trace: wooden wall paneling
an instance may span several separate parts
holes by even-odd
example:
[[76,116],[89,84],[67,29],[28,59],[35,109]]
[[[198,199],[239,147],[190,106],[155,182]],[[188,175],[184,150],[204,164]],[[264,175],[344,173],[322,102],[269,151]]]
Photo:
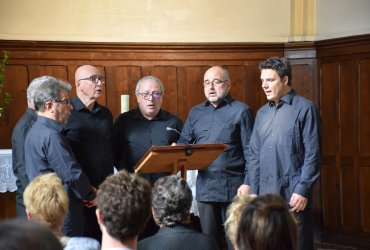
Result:
[[362,60],[359,61],[359,115],[358,119],[359,123],[359,131],[358,135],[359,139],[359,180],[360,198],[359,196],[360,203],[361,227],[364,232],[370,233],[370,201],[369,197],[370,191],[370,145],[369,141],[370,135],[370,107],[369,103],[370,89],[370,58]]
[[339,74],[340,72],[339,89],[339,117],[340,155],[341,187],[342,219],[343,229],[349,229],[354,230],[359,226],[359,222],[358,185],[358,181],[356,177],[357,167],[356,163],[358,144],[357,122],[358,118],[357,94],[358,94],[356,62],[353,61],[340,62]]
[[121,95],[128,94],[129,96],[129,108],[131,109],[137,106],[135,91],[137,81],[141,78],[142,73],[140,67],[136,66],[109,66],[105,68],[106,72],[106,78],[107,100],[107,106],[113,114],[114,120],[121,112]]
[[320,98],[321,108],[321,114],[323,130],[322,136],[323,150],[323,158],[321,179],[322,185],[322,198],[323,220],[324,227],[335,229],[341,226],[341,211],[339,177],[339,170],[337,166],[338,137],[338,106],[337,102],[339,79],[339,65],[335,63],[321,64]]
[[152,75],[160,79],[165,88],[165,92],[163,97],[162,108],[176,115],[179,113],[178,106],[178,86],[177,71],[177,67],[171,66],[155,66],[151,67],[142,67],[142,77]]
[[14,127],[19,118],[23,115],[27,107],[27,94],[26,90],[28,86],[28,77],[27,66],[21,65],[16,65],[8,64],[5,69],[5,75],[4,79],[5,87],[1,90],[4,92],[9,92],[12,96],[12,101],[6,114],[4,117],[0,118],[0,148],[4,148],[7,149],[11,148],[11,144],[10,137]]

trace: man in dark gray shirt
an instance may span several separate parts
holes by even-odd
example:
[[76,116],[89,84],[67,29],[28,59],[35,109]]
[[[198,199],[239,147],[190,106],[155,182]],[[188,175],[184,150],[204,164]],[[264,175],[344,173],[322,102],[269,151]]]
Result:
[[290,63],[284,58],[274,57],[260,63],[262,87],[269,101],[257,112],[255,124],[250,143],[250,162],[248,170],[250,189],[250,194],[261,195],[268,193],[276,193],[282,196],[289,204],[294,215],[298,222],[298,249],[313,250],[313,232],[311,206],[312,187],[319,175],[319,170],[321,147],[321,126],[319,113],[314,103],[296,94],[291,87],[291,70]]
[[64,221],[63,234],[70,237],[77,236],[82,236],[84,231],[83,214],[82,210],[83,206],[83,202],[88,206],[94,205],[95,200],[96,190],[91,186],[88,178],[75,159],[73,152],[67,140],[62,133],[63,127],[70,115],[71,106],[69,98],[70,84],[45,75],[39,79],[42,83],[37,89],[34,94],[35,109],[38,113],[38,117],[28,134],[25,141],[25,154],[26,170],[30,181],[40,174],[51,172],[55,172],[61,179],[67,192],[69,200],[69,205],[67,215]]
[[[196,196],[199,212],[201,225],[203,233],[213,236],[219,243],[222,250],[222,239],[226,239],[223,230],[223,225],[226,219],[226,211],[234,196],[248,193],[249,186],[247,184],[247,171],[249,147],[249,142],[252,131],[253,125],[252,111],[247,105],[232,98],[229,93],[231,85],[231,82],[228,71],[224,68],[219,66],[213,66],[205,72],[203,84],[206,101],[192,108],[186,121],[179,140],[178,144],[187,144],[194,143],[198,144],[217,143],[226,143],[228,147],[207,169],[198,171],[196,186]],[[232,249],[231,243],[228,241],[229,249]]]

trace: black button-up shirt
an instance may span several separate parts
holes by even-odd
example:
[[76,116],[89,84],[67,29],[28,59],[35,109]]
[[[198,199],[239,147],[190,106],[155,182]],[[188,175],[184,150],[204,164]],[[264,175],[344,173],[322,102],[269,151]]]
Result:
[[[165,146],[177,141],[179,137],[178,133],[174,131],[167,131],[167,126],[181,132],[182,126],[182,121],[174,115],[162,109],[161,109],[156,117],[151,120],[144,118],[138,108],[136,108],[120,115],[117,119],[114,125],[114,138],[115,164],[120,169],[124,168],[130,172],[133,172],[133,168],[152,145],[161,146]],[[154,182],[154,179],[149,181]],[[148,177],[150,175],[143,175]]]
[[95,102],[92,111],[88,110],[78,97],[74,97],[71,102],[73,109],[64,130],[64,132],[71,146],[77,160],[89,178],[92,185],[97,187],[104,181],[106,177],[113,173],[114,160],[112,143],[113,123],[113,118],[111,112],[105,107]]

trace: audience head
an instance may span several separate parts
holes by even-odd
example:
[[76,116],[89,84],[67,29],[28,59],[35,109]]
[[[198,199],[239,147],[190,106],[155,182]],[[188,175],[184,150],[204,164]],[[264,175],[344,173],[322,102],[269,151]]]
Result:
[[152,207],[153,215],[154,219],[159,226],[172,226],[183,223],[188,223],[190,218],[190,209],[192,202],[192,194],[191,190],[186,181],[182,178],[178,176],[174,175],[162,177],[155,182],[152,193],[153,193]]
[[27,99],[28,107],[34,109],[35,109],[34,96],[35,91],[43,82],[43,77],[40,77],[33,80],[32,80],[27,89]]
[[142,115],[146,118],[150,120],[157,116],[160,110],[162,102],[162,98],[164,93],[164,87],[161,81],[157,77],[151,76],[147,76],[140,79],[137,83],[135,93],[136,91],[136,96],[140,111]]
[[75,73],[75,85],[77,94],[83,103],[87,102],[90,100],[95,101],[101,96],[102,90],[102,86],[105,82],[105,79],[97,67],[90,65],[83,65],[78,68]]
[[147,222],[150,215],[151,205],[151,185],[144,179],[135,174],[131,174],[124,170],[121,170],[116,174],[109,176],[99,187],[96,200],[97,206],[96,214],[103,233],[103,242],[105,232],[107,232],[109,236],[123,243],[127,240],[131,240],[138,236],[143,230]]
[[17,219],[15,220],[0,221],[0,245],[2,250],[47,250],[51,249],[56,250],[62,250],[63,248],[59,240],[49,229],[44,226],[40,224],[35,222]]
[[26,212],[29,219],[36,221],[46,226],[58,236],[60,235],[62,224],[63,226],[64,217],[68,209],[68,197],[60,178],[54,173],[48,173],[43,175],[38,176],[29,183],[24,192],[24,203],[26,208]]
[[239,250],[272,250],[277,249],[292,250],[296,250],[297,232],[297,227],[292,215],[290,214],[289,209],[285,201],[280,196],[273,194],[268,194],[266,195],[260,196],[254,199],[243,209],[238,227],[237,246]]
[[217,106],[221,101],[221,100],[229,94],[230,89],[231,85],[231,81],[227,69],[224,68],[220,66],[213,66],[205,72],[204,76],[204,80],[203,84],[204,88],[204,92],[207,99],[213,106]]
[[238,224],[243,210],[249,203],[254,197],[253,196],[245,195],[240,195],[235,197],[233,201],[228,208],[227,213],[227,218],[224,225],[226,233],[229,239],[234,246],[236,246],[237,240],[237,234]]
[[289,61],[285,58],[276,57],[272,57],[263,61],[259,64],[259,68],[262,72],[262,70],[266,70],[268,69],[276,71],[276,72],[282,81],[284,77],[287,77],[287,83],[290,87],[291,85],[291,66]]

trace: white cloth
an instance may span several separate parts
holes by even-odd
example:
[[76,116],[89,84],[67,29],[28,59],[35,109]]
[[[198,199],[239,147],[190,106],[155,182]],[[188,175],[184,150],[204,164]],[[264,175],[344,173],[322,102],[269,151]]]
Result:
[[0,151],[0,192],[3,193],[8,191],[13,192],[18,189],[17,188],[16,183],[16,178],[13,173],[12,166],[12,150],[8,149],[3,149],[1,150]]
[[186,175],[187,177],[187,182],[192,192],[193,199],[192,204],[190,211],[192,213],[197,216],[199,216],[199,210],[198,212],[197,202],[195,196],[196,198],[196,180],[198,172],[197,170],[188,170]]

